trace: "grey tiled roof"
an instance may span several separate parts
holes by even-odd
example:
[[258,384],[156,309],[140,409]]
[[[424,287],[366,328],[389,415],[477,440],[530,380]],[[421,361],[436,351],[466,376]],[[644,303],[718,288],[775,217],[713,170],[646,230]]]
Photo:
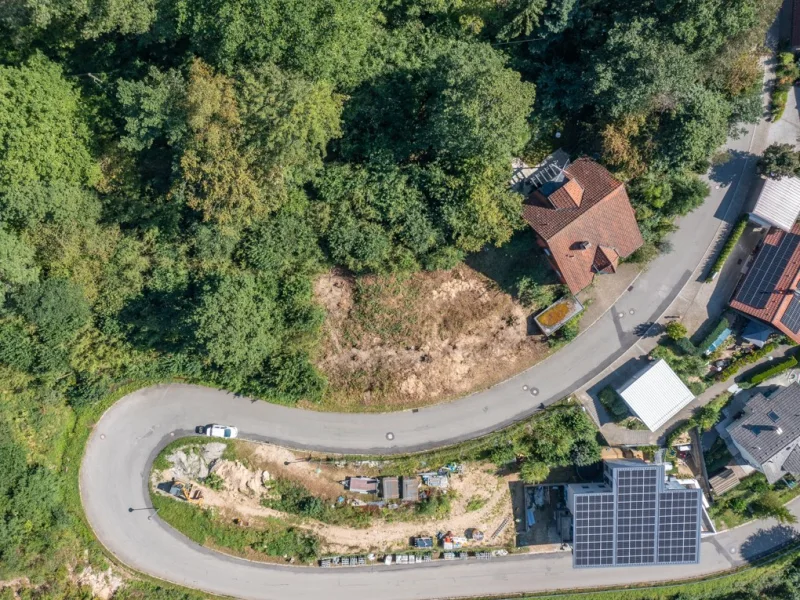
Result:
[[[800,384],[794,383],[774,393],[769,399],[759,393],[750,400],[746,407],[746,415],[729,428],[729,433],[736,443],[748,451],[754,459],[763,464],[795,446],[800,436]],[[790,454],[786,454],[782,459],[776,467],[780,468]]]
[[800,446],[795,446],[791,453],[789,455],[784,462],[782,466],[784,471],[794,474],[800,474]]

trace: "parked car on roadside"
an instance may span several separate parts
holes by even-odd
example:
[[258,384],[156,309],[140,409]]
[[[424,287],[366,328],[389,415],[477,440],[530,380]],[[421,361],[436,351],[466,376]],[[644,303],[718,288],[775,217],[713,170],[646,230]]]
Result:
[[234,426],[229,426],[217,424],[213,424],[205,427],[204,432],[207,436],[230,439],[238,437],[238,429]]

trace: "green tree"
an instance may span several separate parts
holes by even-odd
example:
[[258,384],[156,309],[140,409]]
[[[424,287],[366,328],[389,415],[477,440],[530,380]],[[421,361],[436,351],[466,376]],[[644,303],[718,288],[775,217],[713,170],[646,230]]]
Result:
[[272,392],[277,393],[280,397],[294,401],[304,399],[310,401],[319,401],[322,397],[327,383],[310,361],[310,357],[304,352],[278,354],[269,360],[265,370],[265,381]]
[[37,225],[45,224],[71,227],[77,223],[94,223],[99,220],[102,206],[95,192],[74,184],[59,181],[51,182],[37,182],[13,185],[0,192],[0,221],[4,221],[12,228],[19,231],[34,229]]
[[0,191],[6,186],[26,184],[38,181],[59,181],[91,185],[98,180],[99,170],[89,150],[89,131],[84,121],[80,97],[74,86],[64,79],[60,66],[37,54],[20,67],[0,66],[0,147],[2,151],[0,163]]
[[189,38],[192,52],[230,75],[239,66],[250,66],[272,60],[280,66],[304,74],[307,78],[339,82],[348,86],[354,85],[364,77],[368,59],[367,53],[377,33],[379,14],[375,0],[314,0],[302,2],[295,0],[268,1],[264,0],[223,1],[209,0],[178,0],[173,6],[176,26],[173,36]]
[[687,336],[688,332],[687,328],[681,322],[677,321],[670,321],[665,328],[666,333],[669,338],[676,341]]
[[710,188],[708,184],[700,179],[697,175],[688,173],[679,173],[671,176],[670,181],[672,192],[672,196],[666,204],[664,208],[666,213],[671,216],[676,215],[685,215],[702,205],[705,200],[710,194]]
[[315,175],[321,168],[329,141],[342,135],[340,119],[345,97],[334,92],[333,86],[326,81],[308,80],[269,64],[262,64],[254,69],[242,72],[238,78],[237,93],[241,107],[241,117],[246,151],[253,156],[253,166],[259,173],[259,181],[268,182],[275,188],[287,181],[303,183]]
[[581,438],[575,441],[572,450],[572,460],[575,465],[580,466],[586,466],[595,464],[601,460],[601,450],[600,446],[594,438]]
[[539,483],[545,480],[549,474],[550,468],[547,464],[531,460],[526,460],[522,465],[520,472],[521,479],[526,483],[532,484]]
[[501,162],[505,166],[511,157],[522,150],[531,135],[526,121],[532,109],[535,94],[533,85],[522,81],[517,73],[506,67],[504,57],[486,44],[457,44],[443,54],[431,67],[428,84],[432,99],[427,105],[428,124],[421,133],[421,141],[430,147],[436,156],[452,165],[459,166],[468,161],[479,161],[483,164]]
[[256,224],[246,233],[241,245],[241,256],[248,265],[261,272],[274,273],[280,275],[315,273],[321,266],[323,258],[318,245],[317,235],[312,226],[313,215],[309,214],[300,214],[287,210],[280,210],[266,220]]
[[784,504],[779,495],[775,492],[770,490],[763,493],[755,499],[753,506],[757,514],[763,518],[773,518],[777,520],[781,523],[789,524],[793,524],[797,523],[797,518]]
[[71,341],[80,329],[87,325],[91,317],[90,307],[80,286],[69,280],[48,278],[40,282],[31,283],[12,295],[15,307],[30,323],[36,325],[38,333],[47,344],[55,346]]
[[709,404],[698,409],[693,416],[692,421],[703,431],[708,431],[712,429],[720,419],[721,408]]
[[757,164],[757,168],[759,173],[773,179],[779,180],[784,177],[795,177],[800,171],[800,155],[791,144],[785,144],[775,143],[766,148],[763,155],[759,160]]
[[280,347],[281,324],[275,303],[276,291],[274,284],[245,272],[235,272],[215,278],[205,285],[199,304],[193,316],[193,322],[196,329],[196,336],[208,361],[222,369],[235,381],[241,381],[260,370],[265,360]]
[[37,32],[49,28],[56,39],[63,37],[70,41],[77,31],[80,37],[95,39],[106,33],[117,32],[124,35],[145,33],[154,21],[156,14],[155,0],[63,0],[56,2],[49,2],[38,0],[15,0],[7,4],[14,7],[4,11],[3,17],[22,39],[34,37]]
[[673,169],[688,168],[705,170],[709,156],[725,142],[729,129],[729,119],[731,115],[731,106],[722,94],[702,87],[698,85],[694,85],[679,96],[679,101],[676,107],[666,112],[662,120],[657,142],[659,161]]
[[129,150],[138,151],[150,148],[154,142],[162,141],[171,146],[180,146],[187,134],[186,119],[187,84],[180,72],[174,69],[164,72],[150,66],[147,76],[140,81],[118,80],[117,85],[117,98],[121,106],[125,132],[120,141],[122,147]]
[[[39,269],[35,262],[34,249],[27,244],[12,232],[0,227],[0,286],[11,284],[27,284],[38,280]],[[2,287],[0,287],[0,300],[2,300],[3,292]]]
[[549,306],[555,299],[556,286],[540,284],[531,277],[527,276],[523,276],[516,282],[517,291],[517,295],[521,303],[527,307],[535,310]]
[[440,204],[440,211],[448,229],[449,237],[457,247],[468,252],[477,252],[489,243],[499,247],[509,240],[514,230],[522,226],[520,218],[520,196],[507,188],[507,174],[498,164],[481,171],[476,171],[457,177],[445,177],[434,191],[436,202]]
[[212,220],[224,224],[240,221],[248,222],[254,215],[260,215],[276,205],[264,196],[250,169],[250,160],[241,150],[241,123],[232,80],[220,74],[216,74],[206,65],[197,59],[191,64],[186,98],[188,135],[180,162],[183,177],[174,188],[174,194],[185,197],[188,206],[200,212],[204,221]]
[[602,46],[584,77],[590,80],[589,90],[599,111],[613,118],[618,118],[628,113],[638,113],[650,109],[654,104],[661,109],[674,108],[679,98],[683,97],[696,77],[698,68],[683,47],[659,33],[657,23],[653,18],[639,17],[630,22],[618,23],[608,33],[607,42]]
[[414,270],[419,268],[418,260],[444,245],[444,234],[436,225],[423,195],[415,184],[416,170],[405,171],[388,165],[381,169],[354,168],[346,165],[331,165],[326,169],[325,176],[319,183],[319,196],[329,209],[331,217],[326,236],[332,257],[338,262],[357,272],[369,271]]

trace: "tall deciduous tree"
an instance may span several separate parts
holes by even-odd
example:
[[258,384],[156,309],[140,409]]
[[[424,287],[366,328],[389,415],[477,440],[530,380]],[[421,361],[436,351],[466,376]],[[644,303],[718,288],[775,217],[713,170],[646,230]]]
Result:
[[425,106],[427,121],[420,135],[422,141],[430,147],[436,157],[450,165],[462,167],[468,170],[476,165],[466,163],[473,161],[484,164],[507,163],[510,158],[522,150],[530,136],[527,119],[532,109],[535,94],[533,85],[522,81],[518,73],[506,67],[504,57],[486,44],[456,44],[443,53],[433,64],[429,73],[428,94],[431,99]]
[[765,150],[763,155],[758,161],[757,166],[759,173],[773,179],[779,180],[785,177],[795,177],[800,171],[800,155],[791,144],[786,144],[774,143]]
[[19,67],[0,66],[0,163],[0,189],[14,185],[22,185],[38,181],[59,181],[83,184],[93,184],[99,176],[99,170],[89,150],[89,132],[80,109],[80,98],[76,89],[64,78],[60,67],[38,54]]
[[197,59],[190,68],[186,99],[186,110],[188,135],[180,162],[182,178],[174,188],[176,195],[185,196],[187,205],[201,213],[204,220],[228,223],[238,220],[248,222],[252,216],[262,214],[271,207],[268,199],[264,197],[250,170],[250,162],[241,150],[241,121],[234,92],[233,81],[224,75],[216,74],[205,64]]
[[86,300],[82,289],[70,280],[48,278],[25,286],[13,296],[15,306],[26,319],[37,327],[37,331],[46,344],[55,346],[71,341],[80,329],[88,323],[91,317],[90,308]]
[[251,70],[244,71],[239,75],[238,92],[245,150],[252,158],[252,162],[260,180],[276,189],[287,183],[303,183],[315,175],[322,167],[322,161],[326,155],[328,142],[342,134],[340,122],[344,96],[335,92],[332,85],[325,81],[312,81],[283,70],[272,64],[263,64]]
[[275,303],[277,292],[274,282],[258,278],[247,272],[236,272],[214,278],[206,284],[193,319],[198,341],[201,345],[201,350],[209,362],[228,373],[236,381],[241,382],[261,369],[265,360],[280,347],[280,321],[278,317],[278,308]]

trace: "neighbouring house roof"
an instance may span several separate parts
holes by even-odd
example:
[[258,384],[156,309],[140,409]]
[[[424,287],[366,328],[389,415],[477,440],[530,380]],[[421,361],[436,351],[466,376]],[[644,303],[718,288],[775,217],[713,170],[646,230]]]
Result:
[[553,260],[563,279],[574,294],[591,284],[596,271],[598,248],[603,247],[600,259],[601,271],[616,267],[619,259],[627,257],[644,243],[634,213],[623,184],[597,163],[587,158],[581,158],[566,167],[560,177],[542,184],[523,203],[523,216],[540,237],[546,241]]
[[777,227],[787,232],[791,231],[800,214],[800,179],[793,177],[784,177],[779,180],[766,178],[755,206],[750,216],[753,220],[763,225]]
[[787,473],[800,474],[800,451],[798,447],[800,438],[800,384],[794,383],[772,394],[769,398],[760,393],[752,397],[745,407],[745,416],[728,427],[728,432],[739,447],[744,449],[758,464],[770,483],[777,481]]
[[797,288],[800,277],[800,225],[795,224],[790,233],[774,228],[768,233],[749,270],[736,291],[729,305],[734,309],[772,325],[796,341],[800,341],[800,292]]
[[792,19],[792,24],[790,42],[791,46],[794,48],[800,47],[800,0],[793,0]]
[[635,415],[652,431],[656,431],[664,425],[683,408],[693,400],[694,396],[680,378],[676,375],[665,361],[661,359],[651,364],[617,391]]

